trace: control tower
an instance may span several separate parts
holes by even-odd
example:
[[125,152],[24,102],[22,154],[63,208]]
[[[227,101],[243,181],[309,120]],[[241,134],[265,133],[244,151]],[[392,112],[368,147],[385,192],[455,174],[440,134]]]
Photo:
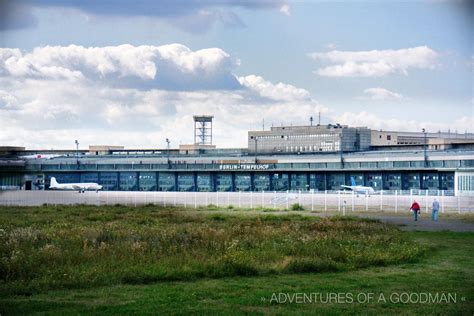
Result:
[[193,115],[194,121],[194,145],[212,145],[212,125],[213,115]]

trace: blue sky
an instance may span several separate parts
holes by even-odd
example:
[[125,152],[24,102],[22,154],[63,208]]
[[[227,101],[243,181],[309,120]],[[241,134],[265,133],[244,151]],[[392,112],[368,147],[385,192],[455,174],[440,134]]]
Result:
[[260,128],[262,117],[269,124],[306,124],[310,116],[322,110],[323,122],[338,122],[351,125],[367,125],[372,128],[416,130],[424,127],[432,131],[443,130],[474,131],[473,71],[473,4],[468,1],[246,1],[232,0],[210,1],[101,1],[62,1],[48,0],[11,2],[0,0],[0,45],[3,51],[0,55],[0,109],[7,131],[1,132],[0,143],[33,147],[70,147],[71,138],[81,138],[84,145],[95,143],[120,144],[132,147],[162,146],[166,137],[171,137],[175,145],[192,141],[191,117],[195,112],[214,114],[216,118],[216,142],[220,147],[245,146],[247,129]]

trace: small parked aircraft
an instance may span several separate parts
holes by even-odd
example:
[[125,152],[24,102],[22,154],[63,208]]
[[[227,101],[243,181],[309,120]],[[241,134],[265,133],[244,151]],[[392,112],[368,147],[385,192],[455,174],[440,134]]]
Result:
[[368,195],[375,194],[375,192],[373,188],[372,187],[357,185],[354,178],[352,176],[351,178],[351,185],[349,186],[345,185],[341,185],[342,188],[350,189],[358,194]]
[[66,190],[78,190],[79,193],[83,193],[87,190],[94,190],[97,192],[103,188],[103,186],[98,184],[99,183],[65,183],[61,184],[57,182],[55,177],[52,177],[51,180],[49,189]]

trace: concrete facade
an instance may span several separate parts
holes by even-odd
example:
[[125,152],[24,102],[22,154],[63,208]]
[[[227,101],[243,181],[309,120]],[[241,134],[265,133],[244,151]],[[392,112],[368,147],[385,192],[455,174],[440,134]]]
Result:
[[371,136],[369,128],[364,127],[349,127],[345,125],[331,125],[301,126],[291,126],[273,127],[268,131],[248,131],[248,149],[249,153],[305,153],[330,152],[336,152],[340,151],[347,152],[369,150]]

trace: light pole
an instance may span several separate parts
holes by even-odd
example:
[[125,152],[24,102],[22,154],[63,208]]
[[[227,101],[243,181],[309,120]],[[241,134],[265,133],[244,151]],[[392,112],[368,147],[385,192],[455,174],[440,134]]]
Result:
[[424,128],[423,127],[422,131],[424,135],[424,147],[423,145],[424,152],[424,165],[426,168],[428,164],[427,153],[427,140],[426,129]]
[[75,140],[76,150],[76,164],[79,165],[79,155],[78,150],[79,144],[78,140]]
[[166,139],[167,147],[167,162],[169,168],[170,162],[170,141],[167,137]]

